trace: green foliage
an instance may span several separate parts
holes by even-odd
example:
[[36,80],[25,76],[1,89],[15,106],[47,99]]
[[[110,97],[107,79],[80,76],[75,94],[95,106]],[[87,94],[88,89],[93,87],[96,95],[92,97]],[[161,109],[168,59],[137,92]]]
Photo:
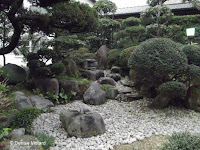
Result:
[[42,144],[42,146],[43,150],[49,150],[49,149],[53,144],[55,140],[55,138],[51,136],[47,136],[47,135],[43,133],[41,134],[37,134],[36,136],[38,140],[42,143],[46,143],[44,144]]
[[9,132],[13,129],[9,128],[2,128],[4,129],[0,130],[0,142],[5,136],[6,138],[9,134]]
[[188,69],[186,73],[186,75],[188,78],[188,80],[192,80],[196,79],[200,77],[200,67],[192,64],[190,65],[188,65]]
[[108,84],[102,84],[101,86],[104,91],[106,91],[110,88],[114,88],[115,86]]
[[146,41],[142,43],[138,46],[136,48],[131,55],[128,62],[129,67],[134,70],[135,76],[135,84],[138,84],[139,88],[143,86],[144,87],[148,87],[148,89],[154,89],[154,90],[163,83],[167,82],[168,81],[172,81],[173,77],[176,80],[178,77],[178,75],[182,75],[187,69],[188,65],[187,59],[185,55],[181,50],[178,44],[174,42],[169,39],[163,38],[154,38]]
[[176,81],[168,81],[170,82],[163,83],[163,84],[159,86],[158,91],[158,93],[162,95],[172,99],[177,98],[184,98],[186,95],[186,85],[183,83]]
[[195,45],[187,45],[182,48],[183,51],[186,55],[188,60],[188,64],[193,64],[197,66],[200,66],[200,47],[199,47]]
[[123,20],[123,24],[126,26],[137,26],[141,24],[141,20],[138,18],[132,17],[128,17],[130,18],[125,18],[127,19]]
[[31,133],[31,127],[33,120],[39,116],[40,114],[44,113],[44,111],[36,108],[31,107],[29,108],[25,108],[16,113],[11,123],[11,127],[12,129],[25,128],[27,133]]
[[162,150],[196,150],[200,149],[200,136],[196,135],[191,135],[190,133],[186,132],[182,133],[177,133],[171,134],[173,135],[169,137],[169,141],[163,144],[163,146],[159,149]]
[[120,66],[121,62],[120,59],[120,55],[122,50],[117,49],[113,49],[109,51],[108,54],[108,65],[111,66]]
[[55,75],[58,75],[64,72],[65,68],[65,65],[61,62],[56,62],[58,63],[54,63],[51,65],[50,66],[51,73]]
[[128,60],[131,54],[135,49],[137,47],[134,46],[132,47],[130,47],[125,49],[121,51],[120,58],[120,63],[121,61],[120,66],[123,67],[127,67],[128,63]]
[[102,15],[100,16],[110,13],[115,13],[117,8],[115,3],[111,2],[113,1],[105,0],[98,0],[100,1],[96,1],[93,7],[94,8]]

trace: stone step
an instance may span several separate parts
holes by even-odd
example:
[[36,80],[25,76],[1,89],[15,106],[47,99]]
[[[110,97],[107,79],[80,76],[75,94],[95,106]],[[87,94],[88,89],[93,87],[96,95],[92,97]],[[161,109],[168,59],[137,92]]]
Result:
[[118,94],[117,99],[119,101],[129,102],[142,99],[144,97],[140,95],[141,94],[135,93],[130,93],[132,94],[128,93],[126,94]]

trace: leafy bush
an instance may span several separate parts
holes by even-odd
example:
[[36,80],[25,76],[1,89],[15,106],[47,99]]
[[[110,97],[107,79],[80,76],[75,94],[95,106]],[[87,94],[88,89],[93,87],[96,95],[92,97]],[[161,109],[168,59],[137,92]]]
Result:
[[178,76],[179,75],[180,75],[187,70],[188,64],[186,55],[182,52],[178,44],[166,38],[153,38],[141,43],[140,45],[136,47],[136,48],[131,55],[128,62],[129,67],[134,70],[135,76],[135,84],[137,84],[139,89],[143,86],[146,90],[150,89],[154,91],[162,84],[168,81],[172,81],[173,79],[177,80]]
[[117,49],[113,49],[109,51],[108,54],[108,63],[109,67],[114,66],[120,66],[121,62],[120,61],[120,55],[122,50]]
[[187,45],[182,48],[183,51],[186,55],[188,59],[188,64],[193,64],[197,66],[200,66],[200,47],[199,47],[195,45]]
[[159,149],[162,150],[199,150],[200,148],[200,136],[192,135],[190,133],[186,132],[182,133],[174,133],[171,137],[170,135],[169,140],[168,142],[163,144],[163,146]]
[[104,91],[106,91],[110,88],[114,88],[115,86],[108,84],[102,84],[101,86]]
[[53,144],[55,140],[55,138],[51,136],[50,137],[45,134],[37,134],[36,136],[38,140],[42,143],[46,143],[44,144],[42,144],[42,148],[45,150],[48,150]]
[[123,50],[122,51],[120,55],[120,63],[121,61],[120,66],[123,67],[127,67],[128,63],[128,60],[131,54],[134,50],[136,47],[134,46],[132,47],[130,47]]
[[41,114],[45,112],[43,110],[31,107],[29,108],[25,108],[16,113],[11,123],[11,125],[12,129],[23,128],[25,128],[27,133],[31,133],[31,126],[34,119],[36,118]]
[[164,83],[160,86],[159,86],[158,90],[159,94],[166,96],[172,99],[177,98],[184,98],[186,95],[186,85],[180,82],[176,81],[171,81]]
[[58,63],[54,63],[51,65],[50,66],[51,73],[55,74],[53,75],[58,75],[64,72],[65,68],[65,65],[61,62],[56,62]]
[[140,24],[141,24],[141,20],[138,18],[132,17],[128,17],[130,18],[126,18],[123,22],[123,24],[125,24],[127,26],[136,26]]

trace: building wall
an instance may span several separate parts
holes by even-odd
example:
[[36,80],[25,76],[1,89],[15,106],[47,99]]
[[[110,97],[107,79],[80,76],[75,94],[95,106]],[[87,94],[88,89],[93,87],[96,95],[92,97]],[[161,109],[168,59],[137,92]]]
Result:
[[95,3],[90,0],[78,0],[79,2],[89,4],[90,7],[93,7],[94,4]]
[[171,4],[182,3],[182,0],[169,0],[164,3],[166,4]]
[[[6,59],[6,64],[9,63],[15,64],[21,66],[26,66],[26,62],[23,61],[23,56],[21,55],[17,56],[13,53],[10,53],[5,55]],[[3,66],[3,56],[0,55],[0,66]]]

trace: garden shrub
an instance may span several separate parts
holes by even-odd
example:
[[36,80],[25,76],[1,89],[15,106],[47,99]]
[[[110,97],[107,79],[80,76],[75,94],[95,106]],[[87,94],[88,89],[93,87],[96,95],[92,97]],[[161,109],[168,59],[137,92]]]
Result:
[[172,99],[177,98],[184,98],[186,95],[186,85],[180,82],[176,81],[168,81],[170,82],[163,83],[163,84],[159,86],[158,91],[158,93],[164,96],[166,96]]
[[12,129],[25,128],[27,133],[31,133],[31,127],[33,120],[39,116],[41,114],[45,112],[43,110],[31,107],[29,108],[25,108],[16,113],[13,119],[12,120],[11,125]]
[[[174,79],[178,78],[178,75],[180,75],[187,70],[188,64],[186,55],[183,53],[178,44],[169,39],[165,38],[153,38],[143,42],[138,46],[136,48],[131,55],[128,62],[129,67],[134,71],[135,84],[137,84],[139,89],[142,87],[148,91],[148,89],[152,91],[156,91],[157,88],[162,84],[168,81],[172,81]],[[153,96],[156,96],[156,92],[155,95]]]
[[120,55],[120,66],[123,67],[127,67],[128,63],[128,60],[131,54],[134,50],[136,47],[134,46],[127,48],[123,50],[122,51]]
[[44,150],[49,150],[49,149],[53,144],[55,140],[55,138],[51,136],[47,136],[47,135],[43,133],[41,134],[37,134],[36,136],[38,140],[42,143],[46,143],[41,145],[43,149]]
[[108,65],[109,67],[116,66],[120,66],[121,62],[120,61],[120,55],[122,50],[117,49],[113,49],[109,51],[108,54]]
[[191,133],[185,132],[183,133],[175,133],[171,135],[173,136],[170,136],[168,140],[169,140],[168,142],[164,143],[162,147],[161,146],[160,150],[199,150],[200,148],[200,136],[194,135],[189,134]]
[[55,74],[53,75],[58,75],[64,72],[65,68],[65,65],[61,62],[56,62],[58,63],[54,63],[51,65],[50,66],[51,73]]
[[141,20],[138,18],[132,17],[128,17],[130,18],[126,18],[123,22],[124,25],[129,26],[136,26],[140,24],[141,24]]
[[197,66],[200,66],[200,47],[199,47],[195,45],[187,45],[182,48],[183,51],[186,55],[188,60],[188,64],[193,64]]

